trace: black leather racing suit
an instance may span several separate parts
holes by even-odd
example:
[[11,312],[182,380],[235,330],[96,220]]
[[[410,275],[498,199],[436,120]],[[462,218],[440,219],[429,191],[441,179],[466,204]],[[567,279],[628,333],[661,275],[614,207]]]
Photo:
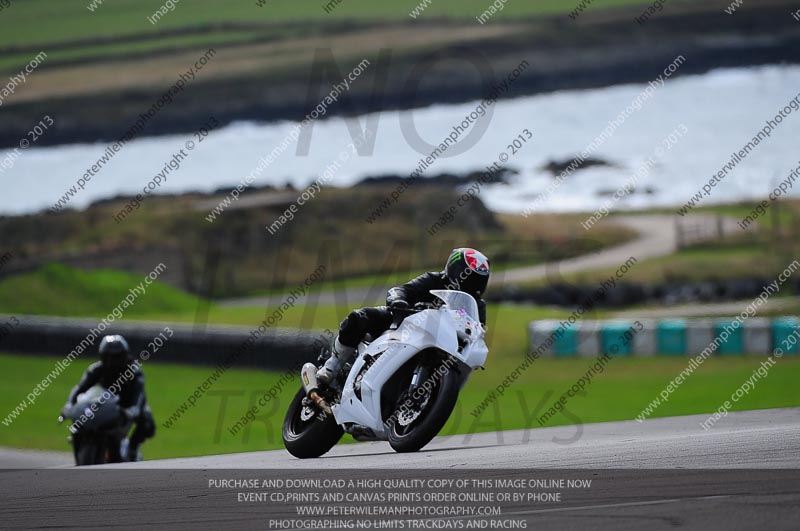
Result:
[[[135,428],[130,438],[130,447],[137,448],[145,440],[155,435],[155,422],[151,411],[147,403],[144,386],[145,381],[144,374],[138,366],[129,365],[120,371],[110,370],[99,361],[89,366],[83,375],[79,383],[70,392],[67,403],[71,405],[75,403],[78,395],[99,384],[108,389],[116,382],[119,390],[116,394],[127,417],[135,422]],[[128,367],[134,373],[132,377],[126,378],[121,376]]]
[[[339,329],[339,340],[342,345],[355,348],[364,338],[368,333],[373,339],[377,337],[389,328],[393,321],[393,316],[388,307],[395,301],[400,300],[406,301],[412,307],[417,303],[431,303],[437,300],[429,291],[436,290],[453,289],[444,272],[427,272],[400,286],[391,288],[388,292],[386,300],[387,306],[369,307],[353,310],[341,323]],[[469,293],[477,300],[480,320],[484,326],[486,321],[486,303],[478,294]]]

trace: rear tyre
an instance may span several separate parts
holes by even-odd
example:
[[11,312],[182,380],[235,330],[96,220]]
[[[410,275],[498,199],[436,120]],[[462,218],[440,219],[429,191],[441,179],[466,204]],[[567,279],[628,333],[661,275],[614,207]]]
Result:
[[400,406],[407,405],[407,400],[402,398],[398,403],[398,408],[390,418],[388,422],[388,439],[391,446],[395,451],[400,453],[415,452],[427,445],[441,430],[449,418],[455,406],[459,391],[459,377],[455,370],[448,368],[446,372],[437,378],[433,379],[433,387],[427,395],[415,400],[412,396],[413,407],[405,410]]
[[344,433],[343,429],[337,424],[332,414],[327,415],[313,406],[303,406],[303,400],[306,395],[305,391],[301,388],[292,401],[284,419],[283,430],[283,438],[286,449],[294,456],[301,459],[320,457],[326,453],[340,440]]

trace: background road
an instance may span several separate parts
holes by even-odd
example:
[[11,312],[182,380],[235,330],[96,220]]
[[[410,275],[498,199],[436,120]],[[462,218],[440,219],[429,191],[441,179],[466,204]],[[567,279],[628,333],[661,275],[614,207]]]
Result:
[[[614,223],[637,232],[638,236],[629,242],[593,253],[562,261],[514,268],[494,273],[490,284],[512,284],[539,280],[549,277],[560,280],[560,275],[600,269],[616,269],[633,256],[640,261],[673,254],[678,248],[676,233],[675,218],[674,214],[638,215],[617,215],[613,217]],[[324,305],[348,304],[354,308],[369,305],[384,304],[386,291],[392,286],[375,286],[369,287],[361,286],[317,293],[310,298],[315,304]],[[260,307],[279,304],[289,295],[284,293],[275,293],[267,296],[247,297],[217,301],[220,306],[235,307]],[[695,229],[694,242],[701,241],[705,237],[716,234],[719,219],[714,215],[694,214],[685,218]],[[724,234],[735,234],[741,231],[733,219],[723,217],[721,229]],[[587,232],[586,237],[591,239],[591,232]]]
[[[64,452],[7,448],[0,448],[0,470],[9,469],[23,469],[40,468],[60,466],[72,466],[74,463],[73,453],[69,452]],[[66,440],[64,446],[68,448]]]

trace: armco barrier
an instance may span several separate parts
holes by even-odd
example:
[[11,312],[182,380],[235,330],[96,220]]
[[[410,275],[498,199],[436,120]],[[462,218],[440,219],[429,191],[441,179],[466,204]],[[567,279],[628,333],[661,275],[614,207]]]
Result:
[[[550,336],[559,326],[558,321],[552,320],[541,320],[537,321],[534,321],[529,324],[529,336],[531,339],[531,343],[537,345],[537,346],[545,344],[549,341]],[[543,351],[543,355],[548,356],[553,355],[552,346]]]
[[[173,336],[156,353],[152,354],[148,362],[166,362],[215,366],[234,353],[250,336],[257,324],[252,328],[231,326],[195,327],[190,324],[182,324],[136,321],[115,321],[102,334],[121,334],[126,337],[134,355],[145,349],[150,341],[168,326],[173,330]],[[79,344],[98,323],[97,319],[78,319],[17,315],[16,320],[20,322],[0,341],[0,352],[50,356],[64,358]],[[332,339],[331,332],[298,330],[282,328],[270,328],[233,362],[233,366],[269,369],[284,369],[296,362],[316,359],[320,348]],[[89,363],[97,360],[98,339],[76,359],[73,363]],[[7,322],[12,316],[0,316],[0,322]]]
[[686,324],[686,351],[682,353],[693,352],[700,353],[712,343],[716,336],[716,332],[713,320],[700,319],[702,320],[689,320]]
[[573,326],[578,326],[578,337],[579,341],[578,352],[578,356],[585,358],[597,358],[600,354],[600,342],[598,338],[598,334],[601,326],[601,321],[591,320],[583,320]]
[[[770,320],[765,318],[752,318],[744,323],[743,336],[743,353],[760,353],[764,354],[772,352],[772,324]],[[780,341],[774,345],[780,347]]]
[[647,320],[641,319],[642,329],[637,334],[634,339],[633,355],[649,357],[655,356],[658,352],[657,333],[657,321],[649,319]]
[[[683,356],[699,354],[720,336],[727,326],[734,322],[734,318],[686,320],[682,319],[640,320],[641,326],[636,325],[634,320],[586,321],[575,323],[556,340],[551,348],[544,351],[542,356],[561,357],[594,357],[610,351],[615,343],[618,348],[617,356]],[[791,316],[774,319],[752,318],[746,321],[738,328],[729,331],[727,341],[721,343],[716,356],[769,355],[800,327],[800,320]],[[562,324],[556,320],[532,321],[528,327],[531,350],[535,350],[557,332]],[[618,339],[630,328],[638,330],[629,345],[622,344]],[[800,350],[800,344],[784,351],[788,354],[797,354]]]

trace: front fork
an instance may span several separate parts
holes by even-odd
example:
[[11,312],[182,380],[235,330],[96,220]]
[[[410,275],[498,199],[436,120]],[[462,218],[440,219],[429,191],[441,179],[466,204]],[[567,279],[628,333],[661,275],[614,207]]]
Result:
[[426,381],[429,375],[429,372],[427,368],[424,364],[419,364],[414,371],[408,391],[409,394],[411,394],[422,385],[422,383]]

